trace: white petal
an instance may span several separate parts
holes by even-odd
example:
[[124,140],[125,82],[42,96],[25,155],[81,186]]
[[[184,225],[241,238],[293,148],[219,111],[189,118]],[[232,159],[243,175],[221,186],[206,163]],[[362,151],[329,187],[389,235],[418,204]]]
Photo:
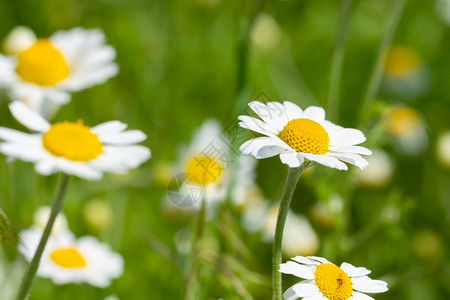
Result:
[[307,279],[314,279],[314,273],[315,267],[301,265],[297,263],[290,261],[287,262],[282,264],[280,264],[280,268],[279,271],[286,274],[291,274],[300,278]]
[[271,146],[274,144],[273,143],[269,137],[257,137],[259,138],[254,138],[247,141],[242,144],[239,148],[243,155],[255,155],[258,150],[263,147],[267,146]]
[[110,121],[102,123],[93,127],[91,127],[91,132],[98,134],[118,133],[123,131],[127,128],[127,124],[121,122],[116,120],[112,121]]
[[282,130],[287,122],[286,116],[285,116],[283,107],[280,103],[276,102],[270,102],[266,104],[257,101],[253,101],[249,103],[249,107],[266,123],[278,131]]
[[18,158],[24,161],[30,162],[34,162],[39,160],[43,158],[45,154],[41,151],[38,150],[40,149],[35,149],[32,147],[26,147],[28,146],[23,144],[7,143],[2,143],[4,144],[0,144],[0,152],[7,156],[15,158]]
[[304,297],[310,297],[315,295],[318,293],[320,293],[318,288],[314,283],[314,281],[308,282],[303,281],[293,286],[293,289],[297,295],[303,298]]
[[100,141],[106,144],[117,145],[128,145],[137,143],[141,142],[146,139],[146,136],[142,131],[138,130],[130,130],[124,132],[99,134],[98,137]]
[[9,105],[11,112],[16,119],[22,124],[28,128],[35,131],[40,132],[45,132],[49,129],[50,125],[46,120],[26,106],[25,104],[19,101],[15,101]]
[[57,170],[55,161],[51,159],[45,159],[41,161],[40,161],[35,164],[35,170],[40,174],[46,176],[50,175],[56,172]]
[[323,155],[316,155],[308,153],[303,153],[300,155],[302,155],[307,159],[329,167],[338,169],[339,170],[348,170],[348,167],[337,159],[329,156]]
[[270,136],[271,135],[277,135],[278,131],[266,123],[258,119],[252,117],[246,116],[239,116],[238,118],[241,122],[238,124],[243,128],[244,128],[266,135]]
[[66,160],[68,159],[60,158],[56,162],[56,167],[63,172],[67,174],[73,175],[89,180],[98,180],[103,177],[103,173],[88,166],[88,163],[82,162],[77,162]]
[[3,127],[0,127],[0,139],[5,141],[12,142],[18,144],[25,144],[36,138],[36,136],[19,131]]
[[348,263],[345,262],[341,264],[340,268],[350,277],[356,277],[363,276],[367,275],[371,273],[371,271],[363,267],[355,267],[352,265]]
[[258,159],[262,159],[272,157],[277,155],[285,151],[286,150],[276,145],[272,145],[270,146],[266,146],[262,147],[257,151],[256,152],[254,156]]
[[287,165],[291,168],[296,168],[302,165],[304,161],[304,158],[296,153],[281,153],[280,155],[280,159],[282,163]]
[[329,149],[329,151],[342,153],[350,153],[366,155],[371,155],[372,153],[373,152],[364,147],[358,146],[346,146],[342,147],[330,146]]
[[352,300],[375,300],[375,299],[369,296],[359,292],[355,291],[353,291],[353,293],[351,297],[349,298]]
[[316,121],[323,121],[325,118],[325,112],[323,108],[315,106],[309,106],[311,107],[306,108],[303,113],[302,118],[307,118]]
[[307,258],[318,261],[318,262],[323,263],[332,263],[326,259],[322,257],[314,256],[307,256]]
[[293,120],[294,119],[302,118],[303,112],[301,108],[292,102],[286,101],[284,103],[283,101],[284,108],[289,121]]
[[384,292],[388,290],[386,282],[379,280],[374,280],[368,277],[368,276],[365,276],[361,277],[355,277],[351,278],[352,284],[354,290],[366,293],[379,293]]
[[283,298],[286,300],[295,300],[299,298],[299,297],[296,293],[293,288],[298,284],[297,282],[297,284],[292,286],[286,290],[283,294]]
[[344,128],[335,132],[331,135],[329,136],[330,140],[330,146],[350,146],[354,145],[359,144],[365,141],[366,139],[364,135],[360,130],[349,128]]
[[318,293],[312,296],[303,298],[302,300],[328,300],[328,298],[324,297],[321,292]]
[[361,170],[368,166],[368,162],[358,154],[346,153],[327,153],[326,156],[333,157],[335,158],[354,165],[360,168]]
[[318,260],[308,258],[308,257],[301,256],[297,256],[293,258],[291,258],[291,259],[298,262],[302,264],[311,265],[319,265],[321,262],[316,261]]

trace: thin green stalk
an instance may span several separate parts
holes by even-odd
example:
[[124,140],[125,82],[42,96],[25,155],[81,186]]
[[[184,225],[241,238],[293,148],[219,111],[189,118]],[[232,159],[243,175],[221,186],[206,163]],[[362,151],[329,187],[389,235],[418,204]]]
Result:
[[359,115],[360,118],[359,123],[361,124],[367,117],[368,112],[367,111],[370,105],[374,100],[378,92],[381,83],[382,77],[382,70],[383,57],[386,49],[392,42],[395,32],[397,28],[405,7],[406,0],[396,0],[393,7],[392,12],[390,16],[387,28],[381,41],[379,46],[376,60],[369,82],[368,87],[361,106],[361,111]]
[[343,0],[341,8],[338,26],[336,34],[335,46],[332,61],[330,75],[330,83],[328,99],[328,111],[327,113],[331,121],[336,121],[339,115],[339,104],[338,106],[340,87],[339,89],[340,84],[342,69],[343,60],[345,51],[345,46],[347,35],[348,26],[352,0]]
[[282,246],[283,232],[291,200],[296,186],[300,176],[303,171],[308,168],[311,164],[308,162],[297,168],[289,168],[279,207],[276,227],[273,248],[272,271],[273,297],[274,300],[282,300],[282,277],[279,271],[279,266],[282,262]]
[[20,288],[16,300],[22,300],[26,299],[31,289],[33,282],[35,276],[37,272],[42,254],[44,250],[46,244],[51,233],[54,222],[57,216],[62,209],[63,204],[70,177],[69,175],[62,173],[60,179],[59,185],[51,207],[50,216],[43,233],[39,243],[38,247],[28,268],[25,274]]
[[206,203],[205,199],[202,199],[201,207],[199,212],[198,217],[197,223],[191,246],[191,251],[188,263],[188,267],[186,275],[186,283],[184,297],[185,300],[194,300],[199,298],[197,292],[197,281],[198,259],[198,244],[201,239],[202,238],[205,226],[206,207]]

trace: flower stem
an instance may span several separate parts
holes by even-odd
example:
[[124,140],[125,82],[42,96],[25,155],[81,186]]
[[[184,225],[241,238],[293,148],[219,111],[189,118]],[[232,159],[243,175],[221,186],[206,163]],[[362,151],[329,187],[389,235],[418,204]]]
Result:
[[296,186],[300,176],[303,171],[313,164],[306,162],[297,168],[289,168],[279,207],[276,227],[273,248],[272,271],[273,299],[278,300],[282,300],[282,275],[279,271],[279,266],[282,262],[282,246],[283,232],[291,200]]
[[382,79],[382,70],[383,56],[386,49],[391,43],[403,12],[406,0],[396,0],[393,6],[392,12],[389,19],[388,23],[387,28],[381,41],[379,46],[376,60],[369,82],[368,87],[361,106],[360,121],[360,125],[367,117],[368,113],[367,111],[370,105],[376,96]]
[[331,69],[330,74],[330,83],[328,99],[328,115],[330,119],[335,122],[339,115],[338,107],[339,95],[339,88],[342,70],[342,65],[344,56],[346,39],[352,0],[343,0],[341,8],[338,26],[336,34],[335,46],[333,54]]
[[198,299],[197,290],[197,282],[198,256],[197,258],[198,250],[198,244],[201,239],[203,235],[205,225],[206,207],[206,199],[203,198],[198,216],[197,224],[194,235],[192,240],[191,249],[186,276],[186,284],[184,298],[186,300],[193,300]]
[[62,173],[60,179],[59,185],[53,201],[51,209],[50,216],[43,233],[36,251],[30,264],[25,274],[20,288],[16,300],[22,300],[26,299],[29,293],[39,266],[40,260],[46,244],[51,233],[54,222],[57,216],[61,210],[63,205],[64,199],[69,181],[70,177],[69,175]]

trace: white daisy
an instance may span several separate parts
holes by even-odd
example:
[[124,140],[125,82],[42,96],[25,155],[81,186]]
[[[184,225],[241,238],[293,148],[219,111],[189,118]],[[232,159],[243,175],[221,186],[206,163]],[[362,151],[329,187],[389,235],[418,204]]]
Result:
[[[39,208],[38,208],[34,214],[34,226],[35,226],[41,229],[40,230],[44,231],[49,219],[51,211],[51,207],[49,206],[43,206]],[[52,234],[56,234],[56,235],[62,232],[69,230],[68,225],[67,219],[63,213],[59,213],[56,218],[52,227],[51,235]]]
[[266,104],[256,101],[248,103],[250,107],[262,120],[248,116],[239,116],[240,126],[264,135],[250,140],[241,145],[240,149],[243,154],[252,155],[259,159],[271,157],[279,155],[281,162],[292,168],[300,167],[305,161],[312,161],[333,168],[341,170],[347,170],[346,162],[357,166],[362,169],[369,164],[359,154],[370,155],[372,151],[356,145],[366,141],[364,134],[356,129],[344,128],[325,120],[325,112],[322,108],[313,106],[307,108],[303,111],[296,104],[286,101],[282,104],[278,102],[270,102]]
[[[217,120],[211,119],[207,119],[195,133],[190,145],[181,149],[179,159],[173,171],[176,174],[182,174],[184,178],[179,190],[179,195],[189,195],[195,187],[200,191],[199,198],[185,199],[192,202],[194,208],[199,208],[201,201],[196,201],[203,198],[209,208],[211,208],[220,201],[224,200],[225,197],[232,181],[229,175],[232,167],[237,168],[235,184],[230,194],[239,201],[239,197],[245,194],[242,189],[253,184],[255,163],[253,158],[245,157],[241,157],[234,161],[231,161],[230,148],[221,138],[222,130],[221,126]],[[174,194],[169,194],[169,198],[174,204]],[[183,203],[176,204],[183,207]]]
[[371,271],[363,267],[355,267],[352,265],[344,262],[338,267],[324,258],[311,256],[305,257],[301,256],[297,256],[291,259],[296,262],[289,261],[280,265],[280,272],[296,276],[304,280],[290,287],[283,295],[286,300],[292,300],[300,298],[307,300],[369,300],[373,298],[363,293],[380,293],[388,290],[386,282],[379,280],[374,280],[367,276]]
[[71,97],[70,92],[79,91],[94,85],[102,83],[118,73],[118,67],[113,61],[116,55],[114,48],[105,44],[105,37],[102,31],[97,29],[87,30],[80,28],[74,28],[70,30],[57,32],[48,39],[36,39],[30,44],[31,34],[24,38],[23,30],[14,32],[21,37],[10,36],[8,40],[14,45],[9,46],[15,51],[21,50],[16,55],[6,56],[0,55],[0,85],[8,88],[13,99],[20,99],[27,103],[32,109],[42,114],[49,114],[49,110],[69,102]]
[[50,124],[38,114],[29,109],[25,104],[17,101],[9,105],[12,114],[18,121],[29,129],[38,133],[30,134],[0,126],[0,139],[4,141],[0,146],[0,152],[12,158],[18,158],[22,160],[35,163],[35,170],[42,175],[49,175],[59,171],[91,180],[97,180],[102,178],[103,172],[109,172],[122,174],[129,170],[137,167],[150,158],[150,149],[135,144],[146,139],[146,135],[138,130],[125,131],[127,125],[118,121],[109,121],[93,127],[84,126],[82,121],[72,122],[65,121],[60,123]]
[[[87,236],[76,239],[71,232],[67,231],[57,235],[51,235],[45,247],[37,274],[42,277],[49,278],[56,284],[81,283],[85,282],[91,285],[99,287],[106,287],[110,285],[112,279],[120,277],[123,272],[123,258],[118,254],[112,251],[108,245],[100,243],[93,237]],[[28,261],[31,261],[38,245],[42,234],[41,230],[37,228],[33,228],[21,232],[20,236],[23,242],[19,247],[19,251],[23,254]]]

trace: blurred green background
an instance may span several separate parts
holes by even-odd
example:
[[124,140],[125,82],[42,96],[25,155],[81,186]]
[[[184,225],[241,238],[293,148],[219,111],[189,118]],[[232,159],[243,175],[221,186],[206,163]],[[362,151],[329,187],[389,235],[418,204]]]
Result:
[[[36,278],[30,299],[101,299],[113,294],[122,299],[180,299],[184,288],[182,267],[185,256],[177,252],[176,241],[182,235],[189,235],[195,224],[195,215],[174,215],[164,212],[162,203],[168,187],[157,178],[161,166],[176,160],[179,144],[188,142],[195,129],[207,118],[217,118],[226,127],[245,109],[234,105],[238,97],[246,102],[262,96],[277,101],[289,100],[303,107],[314,105],[326,107],[329,90],[330,72],[341,1],[323,0],[266,1],[247,40],[244,33],[251,20],[255,5],[254,1],[224,0],[116,0],[62,1],[0,0],[0,38],[4,38],[17,24],[31,27],[39,37],[48,37],[55,31],[75,27],[102,28],[108,43],[116,48],[120,74],[106,83],[74,94],[70,103],[62,108],[52,121],[83,119],[88,126],[116,118],[145,132],[149,138],[143,143],[152,150],[152,159],[126,176],[107,175],[99,183],[72,178],[64,208],[71,229],[78,236],[90,234],[107,243],[125,258],[125,274],[105,290],[83,284],[56,286],[49,279]],[[391,157],[392,176],[388,183],[376,187],[357,184],[352,167],[346,173],[318,166],[299,183],[292,204],[293,210],[309,217],[321,243],[318,254],[338,264],[344,261],[373,270],[372,277],[389,282],[390,292],[373,296],[377,299],[448,299],[450,295],[450,256],[448,251],[450,232],[450,166],[440,163],[436,153],[436,140],[443,131],[450,129],[450,59],[450,25],[436,13],[435,1],[408,0],[392,43],[412,49],[420,59],[423,89],[411,96],[406,88],[390,89],[386,75],[376,100],[370,107],[369,117],[360,125],[361,106],[393,5],[393,0],[354,0],[351,6],[339,96],[339,114],[332,120],[345,127],[360,127],[368,137],[367,148],[380,147]],[[260,242],[259,236],[246,233],[239,227],[239,211],[224,212],[213,222],[207,224],[206,247],[218,255],[209,257],[206,250],[200,272],[201,292],[197,299],[270,299],[271,245]],[[9,164],[3,155],[0,159],[0,206],[19,231],[32,225],[34,210],[43,205],[49,205],[58,179],[57,174],[46,178],[35,173],[32,164],[16,161]],[[381,127],[387,107],[400,103],[407,105],[419,114],[428,142],[419,153],[405,153]],[[276,157],[258,162],[257,179],[266,197],[275,201],[280,197],[286,170]],[[26,265],[13,242],[1,242],[1,268],[19,281]],[[93,199],[101,201],[111,208],[112,222],[99,229],[86,221],[84,210]],[[334,193],[343,198],[343,207],[339,214],[317,215],[317,203],[327,208]],[[10,115],[5,92],[0,94],[0,125],[20,129]],[[239,49],[246,40],[249,44],[244,88],[238,89],[238,73],[243,75]],[[297,281],[293,276],[283,276],[285,288]],[[159,242],[164,245],[164,251],[154,248]]]

